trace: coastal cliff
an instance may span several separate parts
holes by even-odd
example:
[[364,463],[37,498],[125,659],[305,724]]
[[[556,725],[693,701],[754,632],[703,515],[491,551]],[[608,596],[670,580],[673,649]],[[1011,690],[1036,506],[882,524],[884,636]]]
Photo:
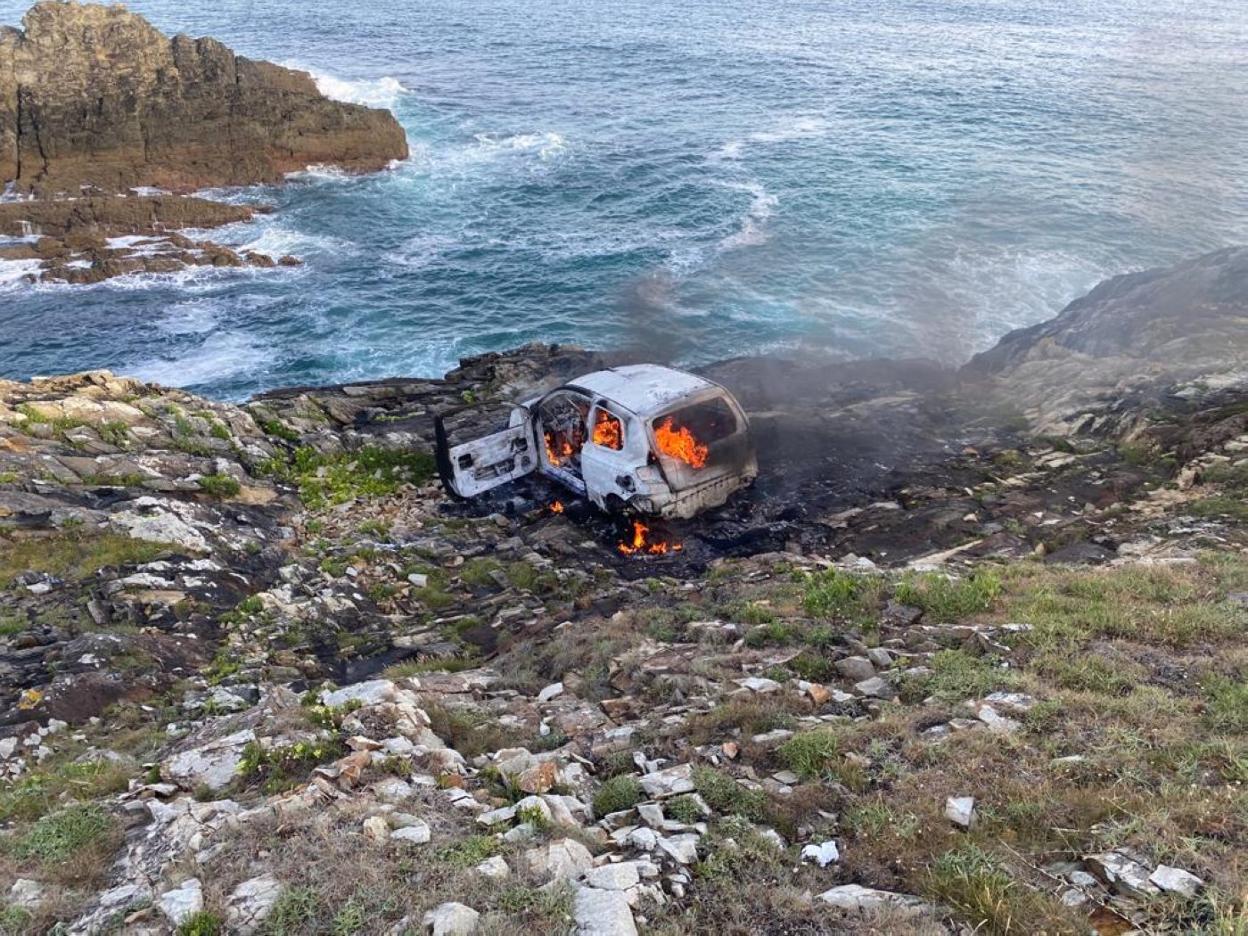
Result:
[[[1098,432],[1037,433],[1004,391],[1032,380],[1023,338],[962,374],[921,362],[743,358],[707,367],[748,409],[762,470],[757,484],[724,507],[668,531],[685,550],[654,560],[621,556],[617,524],[535,478],[482,502],[452,503],[433,480],[433,415],[469,402],[510,401],[618,360],[607,354],[539,345],[470,359],[445,377],[278,389],[238,406],[101,372],[0,383],[0,917],[8,932],[254,932],[879,933],[1229,933],[1242,913],[1248,612],[1248,388],[1142,347],[1143,381],[1109,393],[1091,362],[1142,346],[1121,320],[1143,314],[1112,281],[1041,332],[1049,345],[1079,347]],[[1219,292],[1222,276],[1190,278],[1188,264],[1133,280],[1170,297],[1148,320],[1169,331],[1214,300],[1241,315],[1248,294]]]
[[168,233],[182,228],[206,229],[249,219],[255,209],[180,195],[200,188],[282,182],[285,174],[312,165],[330,165],[352,172],[374,172],[408,156],[405,133],[390,111],[334,101],[321,94],[307,73],[241,57],[213,38],[166,37],[140,16],[121,7],[50,0],[33,5],[23,19],[23,29],[0,28],[0,188],[24,198],[0,203],[0,235],[39,237],[34,243],[0,244],[0,259],[39,261],[32,280],[87,283],[130,273],[171,273],[189,266],[260,267],[298,264],[294,256],[274,257]]
[[336,165],[351,171],[375,171],[409,154],[404,132],[390,112],[329,100],[320,94],[309,74],[240,56],[213,38],[166,37],[140,16],[120,7],[52,1],[35,4],[24,17],[22,29],[0,30],[0,183],[13,183],[18,191],[43,195],[78,194],[84,187],[105,193],[123,193],[132,187],[150,186],[174,191],[281,181],[283,174],[314,164]]

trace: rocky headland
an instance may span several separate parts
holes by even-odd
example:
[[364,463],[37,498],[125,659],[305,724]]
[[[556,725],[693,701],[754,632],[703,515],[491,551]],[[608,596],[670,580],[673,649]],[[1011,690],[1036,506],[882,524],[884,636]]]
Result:
[[[0,183],[11,200],[0,203],[0,235],[26,237],[27,243],[0,245],[0,259],[41,259],[39,279],[86,282],[135,271],[165,272],[191,264],[272,266],[277,258],[239,253],[214,243],[166,236],[179,228],[212,228],[250,217],[249,209],[178,196],[204,188],[281,182],[286,174],[313,165],[335,166],[351,172],[375,172],[409,155],[404,132],[390,112],[326,99],[306,73],[239,56],[213,38],[166,37],[140,16],[120,7],[51,0],[35,4],[23,18],[23,29],[0,27]],[[145,235],[148,240],[109,243],[107,239]],[[148,198],[151,189],[169,194]]]
[[816,357],[735,359],[709,368],[750,410],[763,472],[754,488],[721,509],[670,530],[687,548],[665,559],[621,556],[617,523],[532,480],[478,503],[452,503],[433,480],[432,416],[467,401],[511,400],[616,358],[580,349],[537,346],[467,360],[445,377],[277,390],[237,406],[101,372],[0,383],[0,850],[0,926],[5,932],[250,933],[1236,933],[1243,924],[1248,822],[1248,400],[1243,249],[1105,283],[1043,326],[1012,335],[960,373],[918,361],[835,363]]

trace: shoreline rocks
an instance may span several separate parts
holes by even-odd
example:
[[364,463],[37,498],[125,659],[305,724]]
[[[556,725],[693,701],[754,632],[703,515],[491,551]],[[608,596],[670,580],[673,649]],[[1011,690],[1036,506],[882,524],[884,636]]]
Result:
[[[212,38],[166,37],[144,19],[120,6],[40,1],[23,16],[23,30],[0,26],[0,189],[29,198],[0,203],[0,236],[24,238],[27,242],[0,244],[0,259],[39,261],[28,280],[88,283],[131,273],[169,273],[192,266],[265,267],[297,265],[297,259],[237,251],[214,243],[169,236],[173,230],[211,228],[252,219],[257,209],[183,195],[207,187],[281,183],[287,173],[324,164],[359,173],[382,170],[409,155],[405,133],[390,111],[329,100],[307,73],[244,58]],[[108,237],[151,235],[153,242],[108,245]],[[142,194],[150,188],[173,194]]]

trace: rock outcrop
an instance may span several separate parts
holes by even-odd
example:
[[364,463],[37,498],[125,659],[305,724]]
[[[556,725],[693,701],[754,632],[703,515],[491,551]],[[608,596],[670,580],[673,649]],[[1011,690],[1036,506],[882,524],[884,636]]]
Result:
[[[1248,247],[1232,247],[1212,252],[1176,265],[1113,277],[1071,303],[1053,319],[1007,334],[995,347],[976,356],[962,372],[971,379],[989,378],[997,383],[995,397],[1016,404],[1038,429],[1051,432],[1092,431],[1121,436],[1132,431],[1147,399],[1162,393],[1204,392],[1210,388],[1248,386]],[[1114,417],[1114,409],[1126,410],[1126,420]],[[1180,384],[1194,381],[1201,386],[1185,389]]]
[[315,164],[332,164],[353,171],[375,171],[408,154],[404,131],[388,111],[332,101],[320,94],[309,74],[238,56],[214,38],[165,37],[144,19],[120,7],[66,2],[39,2],[23,18],[23,29],[0,29],[0,181],[13,183],[19,191],[43,194],[76,193],[84,186],[116,194],[138,185],[181,191],[216,185],[236,185],[279,181],[284,173]]

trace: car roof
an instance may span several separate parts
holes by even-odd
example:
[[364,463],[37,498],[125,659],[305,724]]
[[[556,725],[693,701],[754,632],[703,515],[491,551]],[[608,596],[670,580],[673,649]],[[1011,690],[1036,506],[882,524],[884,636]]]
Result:
[[569,382],[569,386],[581,388],[593,394],[615,402],[642,417],[658,413],[685,398],[718,387],[714,383],[692,374],[664,366],[652,364],[637,364],[611,368],[590,373]]

